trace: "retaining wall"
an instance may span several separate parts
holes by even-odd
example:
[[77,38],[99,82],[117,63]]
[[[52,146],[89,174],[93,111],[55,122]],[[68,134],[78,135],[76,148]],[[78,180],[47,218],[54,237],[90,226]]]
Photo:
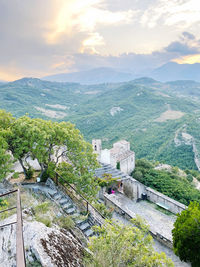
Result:
[[147,186],[146,191],[148,200],[149,200],[154,203],[157,203],[162,204],[167,207],[169,211],[176,214],[181,212],[187,208],[185,205],[177,201],[172,199],[167,196],[148,187]]
[[126,196],[131,199],[134,200],[142,199],[142,194],[146,192],[147,198],[148,200],[154,203],[157,203],[166,206],[167,209],[173,213],[177,214],[186,209],[188,207],[183,204],[157,191],[146,186],[135,179],[131,177],[123,181],[123,191]]

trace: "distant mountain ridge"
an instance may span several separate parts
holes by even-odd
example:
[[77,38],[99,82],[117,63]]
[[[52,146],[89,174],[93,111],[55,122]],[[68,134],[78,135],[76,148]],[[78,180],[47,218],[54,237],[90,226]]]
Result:
[[149,74],[150,76],[151,77],[157,80],[165,82],[167,81],[184,80],[192,80],[200,82],[200,63],[190,64],[180,64],[173,62],[169,62],[154,70]]
[[75,72],[71,73],[65,73],[47,76],[42,78],[44,80],[50,81],[65,82],[76,82],[87,85],[92,84],[110,83],[115,82],[123,82],[131,80],[135,78],[135,76],[134,75],[130,73],[122,72],[115,70],[116,69],[101,67],[103,68],[97,68],[86,71]]
[[169,62],[147,73],[141,72],[137,72],[137,68],[133,74],[131,70],[126,72],[118,70],[111,68],[104,67],[91,69],[92,70],[83,71],[68,73],[64,73],[52,75],[47,76],[42,78],[43,80],[59,82],[74,82],[87,85],[95,84],[108,83],[115,83],[131,81],[131,80],[145,76],[152,78],[159,81],[164,82],[179,80],[189,80],[200,81],[200,63],[190,64],[180,64],[173,62]]

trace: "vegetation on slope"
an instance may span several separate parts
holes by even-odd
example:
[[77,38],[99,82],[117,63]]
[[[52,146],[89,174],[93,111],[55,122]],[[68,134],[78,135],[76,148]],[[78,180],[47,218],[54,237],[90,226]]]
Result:
[[[63,172],[70,172],[70,176],[65,177],[72,183],[76,185],[77,189],[90,195],[95,195],[98,188],[92,170],[94,170],[98,165],[96,158],[91,145],[85,141],[79,131],[71,123],[46,121],[41,119],[32,119],[26,116],[16,119],[9,114],[1,110],[0,130],[0,134],[5,145],[0,151],[0,160],[1,178],[4,178],[9,169],[9,161],[10,156],[6,151],[6,149],[12,152],[14,159],[19,161],[24,172],[25,178],[30,178],[33,173],[32,167],[27,159],[36,159],[41,169],[40,178],[44,179],[46,178],[59,167],[59,160],[62,156],[66,158],[70,164],[61,165]],[[9,118],[7,123],[4,122]]]
[[[84,86],[79,84],[50,82],[27,78],[14,82],[5,84],[0,86],[0,107],[4,108],[11,112],[18,117],[23,115],[29,113],[31,117],[39,117],[45,119],[72,121],[80,129],[87,141],[91,142],[92,138],[99,138],[103,139],[103,145],[107,147],[111,146],[114,142],[120,139],[126,139],[131,142],[131,147],[136,153],[137,158],[145,157],[149,159],[159,160],[184,169],[197,169],[194,160],[193,144],[186,142],[182,136],[182,131],[191,135],[196,146],[197,150],[200,156],[200,121],[199,96],[198,92],[199,84],[191,82],[180,82],[163,84],[150,79],[139,79],[125,83],[92,85]],[[180,140],[179,144],[175,144],[174,140],[177,132]],[[190,85],[194,88],[192,96],[191,94]],[[180,92],[187,97],[180,97]]]
[[127,225],[125,226],[114,222],[108,221],[100,227],[96,227],[97,236],[91,238],[89,244],[89,248],[93,254],[85,255],[85,265],[89,267],[103,266],[106,267],[134,266],[144,266],[148,267],[155,266],[155,267],[162,266],[174,266],[171,260],[167,258],[164,253],[160,253],[155,252],[152,245],[153,243],[152,238],[148,232],[148,227],[138,218],[136,219],[132,219],[132,223],[138,227],[133,227],[133,225]]
[[176,168],[172,169],[172,172],[164,170],[158,170],[154,169],[154,165],[150,162],[144,159],[136,160],[136,167],[132,175],[136,179],[147,186],[152,188],[188,206],[191,201],[196,201],[200,203],[200,191],[195,188],[189,180],[185,177],[180,176],[177,172]]
[[187,209],[181,212],[181,214],[178,214],[178,217],[174,225],[174,228],[172,232],[173,236],[173,244],[174,250],[176,255],[180,257],[180,259],[187,262],[187,261],[191,262],[192,266],[192,267],[196,267],[200,266],[200,211],[200,207],[199,203],[191,203]]

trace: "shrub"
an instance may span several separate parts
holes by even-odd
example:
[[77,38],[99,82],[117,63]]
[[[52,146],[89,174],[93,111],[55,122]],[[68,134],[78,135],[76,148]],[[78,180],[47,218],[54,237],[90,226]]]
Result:
[[191,183],[193,180],[193,176],[190,174],[187,175],[187,180]]
[[33,168],[29,167],[27,171],[26,172],[26,179],[31,179],[33,176],[34,172]]
[[43,214],[47,212],[49,208],[49,203],[48,202],[44,202],[40,204],[38,204],[38,205],[34,207],[35,212],[38,214],[38,213],[42,213]]
[[75,224],[71,217],[72,216],[62,216],[57,219],[58,225],[62,228],[66,229],[67,230],[75,227]]
[[45,216],[36,215],[35,217],[36,221],[40,222],[44,224],[48,227],[51,227],[52,222],[50,218],[51,217]]
[[18,179],[19,177],[19,173],[17,172],[15,172],[12,176],[13,179]]
[[96,203],[92,205],[106,218],[109,219],[112,217],[112,209],[108,209],[103,203]]

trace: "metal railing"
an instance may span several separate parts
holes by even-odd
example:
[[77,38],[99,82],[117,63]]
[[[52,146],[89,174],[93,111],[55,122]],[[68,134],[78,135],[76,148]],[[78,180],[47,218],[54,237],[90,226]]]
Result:
[[24,267],[26,266],[25,255],[24,245],[23,232],[22,212],[21,208],[21,204],[20,189],[16,189],[16,190],[11,191],[4,194],[0,195],[0,198],[3,197],[13,194],[17,192],[17,199],[16,201],[17,205],[13,207],[0,211],[0,213],[1,213],[15,209],[17,210],[17,217],[16,221],[2,225],[0,227],[1,228],[11,225],[16,224],[16,257],[17,267]]
[[[96,221],[101,225],[103,224],[105,219],[107,219],[90,203],[89,203],[87,199],[78,192],[79,191],[68,182],[59,174],[56,172],[55,171],[56,176],[55,177],[55,181],[56,185],[57,185],[61,186],[64,190],[68,191],[67,187],[62,184],[67,184],[67,185],[76,195],[73,195],[79,200],[83,200],[81,201],[85,204],[84,207],[86,212],[88,213],[90,212],[95,221]],[[78,197],[76,197],[77,194]],[[59,182],[61,181],[62,183]]]

